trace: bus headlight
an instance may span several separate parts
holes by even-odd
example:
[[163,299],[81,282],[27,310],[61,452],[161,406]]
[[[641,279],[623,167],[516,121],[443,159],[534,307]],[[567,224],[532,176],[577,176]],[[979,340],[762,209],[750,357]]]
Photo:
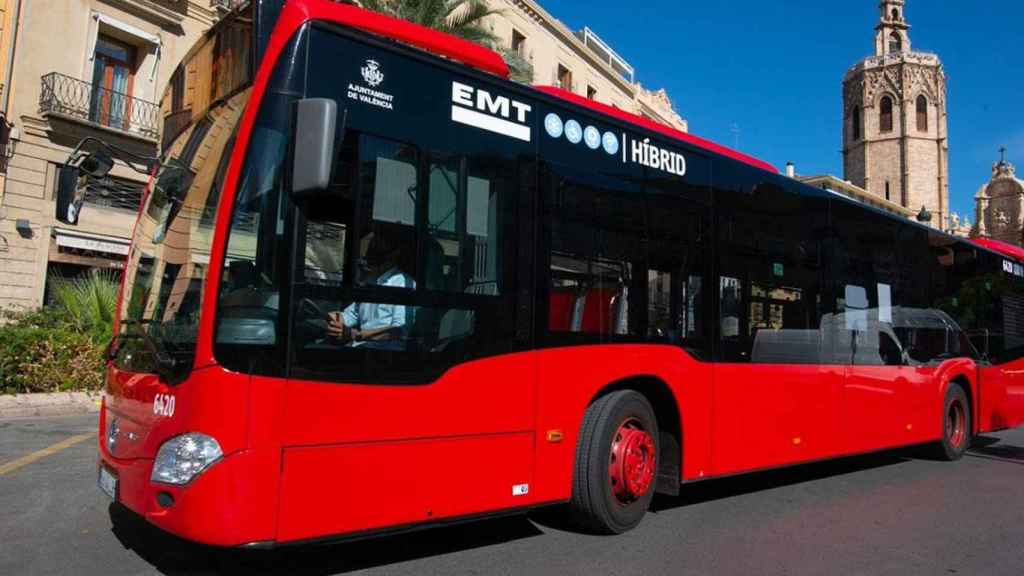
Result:
[[166,484],[181,485],[187,484],[213,464],[222,458],[223,454],[218,442],[212,437],[198,433],[188,433],[168,440],[160,447],[154,465],[151,476],[152,481]]

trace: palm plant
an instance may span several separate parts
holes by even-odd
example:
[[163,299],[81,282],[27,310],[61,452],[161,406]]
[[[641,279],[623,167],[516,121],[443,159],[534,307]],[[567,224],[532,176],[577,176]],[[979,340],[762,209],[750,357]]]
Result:
[[510,78],[515,81],[525,84],[532,84],[534,80],[534,69],[532,64],[529,60],[519,53],[509,48],[503,48],[498,51],[504,59],[510,71]]
[[528,84],[533,82],[534,71],[531,63],[520,55],[507,48],[501,49],[497,47],[498,39],[486,24],[485,19],[490,16],[498,14],[502,11],[491,7],[483,0],[362,0],[358,3],[364,8],[406,20],[480,44],[499,51],[509,66],[512,80]]
[[89,335],[95,343],[102,343],[109,339],[112,332],[112,325],[118,290],[118,280],[115,275],[108,272],[95,271],[91,273],[74,279],[68,279],[56,276],[50,279],[54,305],[66,315],[65,320],[78,330]]
[[364,8],[399,18],[480,44],[490,46],[496,42],[497,38],[485,24],[485,18],[501,12],[491,7],[483,0],[362,0],[361,3]]

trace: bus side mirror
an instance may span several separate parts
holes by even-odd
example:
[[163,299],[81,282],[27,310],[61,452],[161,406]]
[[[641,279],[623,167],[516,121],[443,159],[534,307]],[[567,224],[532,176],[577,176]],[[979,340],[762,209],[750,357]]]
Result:
[[58,175],[58,183],[56,195],[56,211],[55,216],[58,221],[70,225],[77,225],[81,208],[87,187],[87,178],[81,172],[78,166],[64,165],[59,168]]
[[113,159],[102,151],[97,151],[91,153],[82,160],[79,164],[80,170],[89,176],[98,179],[106,177],[113,168],[114,164]]
[[337,105],[334,100],[321,98],[300,99],[296,104],[294,139],[292,154],[292,193],[299,196],[324,190],[329,186],[334,156],[334,146],[337,115]]
[[111,157],[101,151],[97,151],[89,154],[76,163],[72,160],[59,168],[56,198],[56,220],[69,225],[77,225],[82,205],[84,201],[89,178],[102,179],[112,170],[114,163]]

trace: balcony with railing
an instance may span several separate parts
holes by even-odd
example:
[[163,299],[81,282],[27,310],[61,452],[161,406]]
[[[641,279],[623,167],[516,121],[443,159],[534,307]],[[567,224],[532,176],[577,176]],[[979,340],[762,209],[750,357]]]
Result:
[[57,116],[118,131],[155,141],[159,132],[159,106],[155,104],[91,83],[79,80],[59,73],[53,72],[43,76],[41,80],[40,113]]

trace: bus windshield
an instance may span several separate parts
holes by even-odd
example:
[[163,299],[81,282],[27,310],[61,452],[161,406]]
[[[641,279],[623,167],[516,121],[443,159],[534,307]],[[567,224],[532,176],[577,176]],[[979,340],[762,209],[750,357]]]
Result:
[[171,77],[160,106],[163,119],[160,167],[154,177],[136,225],[121,299],[119,337],[113,360],[120,369],[140,373],[158,373],[171,383],[184,378],[192,367],[198,337],[199,315],[214,234],[215,217],[237,128],[251,92],[252,64],[252,5],[248,5],[216,24],[181,62]]
[[[203,288],[213,235],[216,208],[219,200],[234,132],[249,93],[246,89],[209,110],[206,116],[183,131],[166,151],[152,185],[136,227],[125,283],[121,314],[123,335],[128,336],[118,357],[121,368],[137,372],[159,372],[155,357],[159,351],[173,358],[175,367],[190,367],[196,345]],[[145,338],[130,338],[134,331],[145,331]]]

